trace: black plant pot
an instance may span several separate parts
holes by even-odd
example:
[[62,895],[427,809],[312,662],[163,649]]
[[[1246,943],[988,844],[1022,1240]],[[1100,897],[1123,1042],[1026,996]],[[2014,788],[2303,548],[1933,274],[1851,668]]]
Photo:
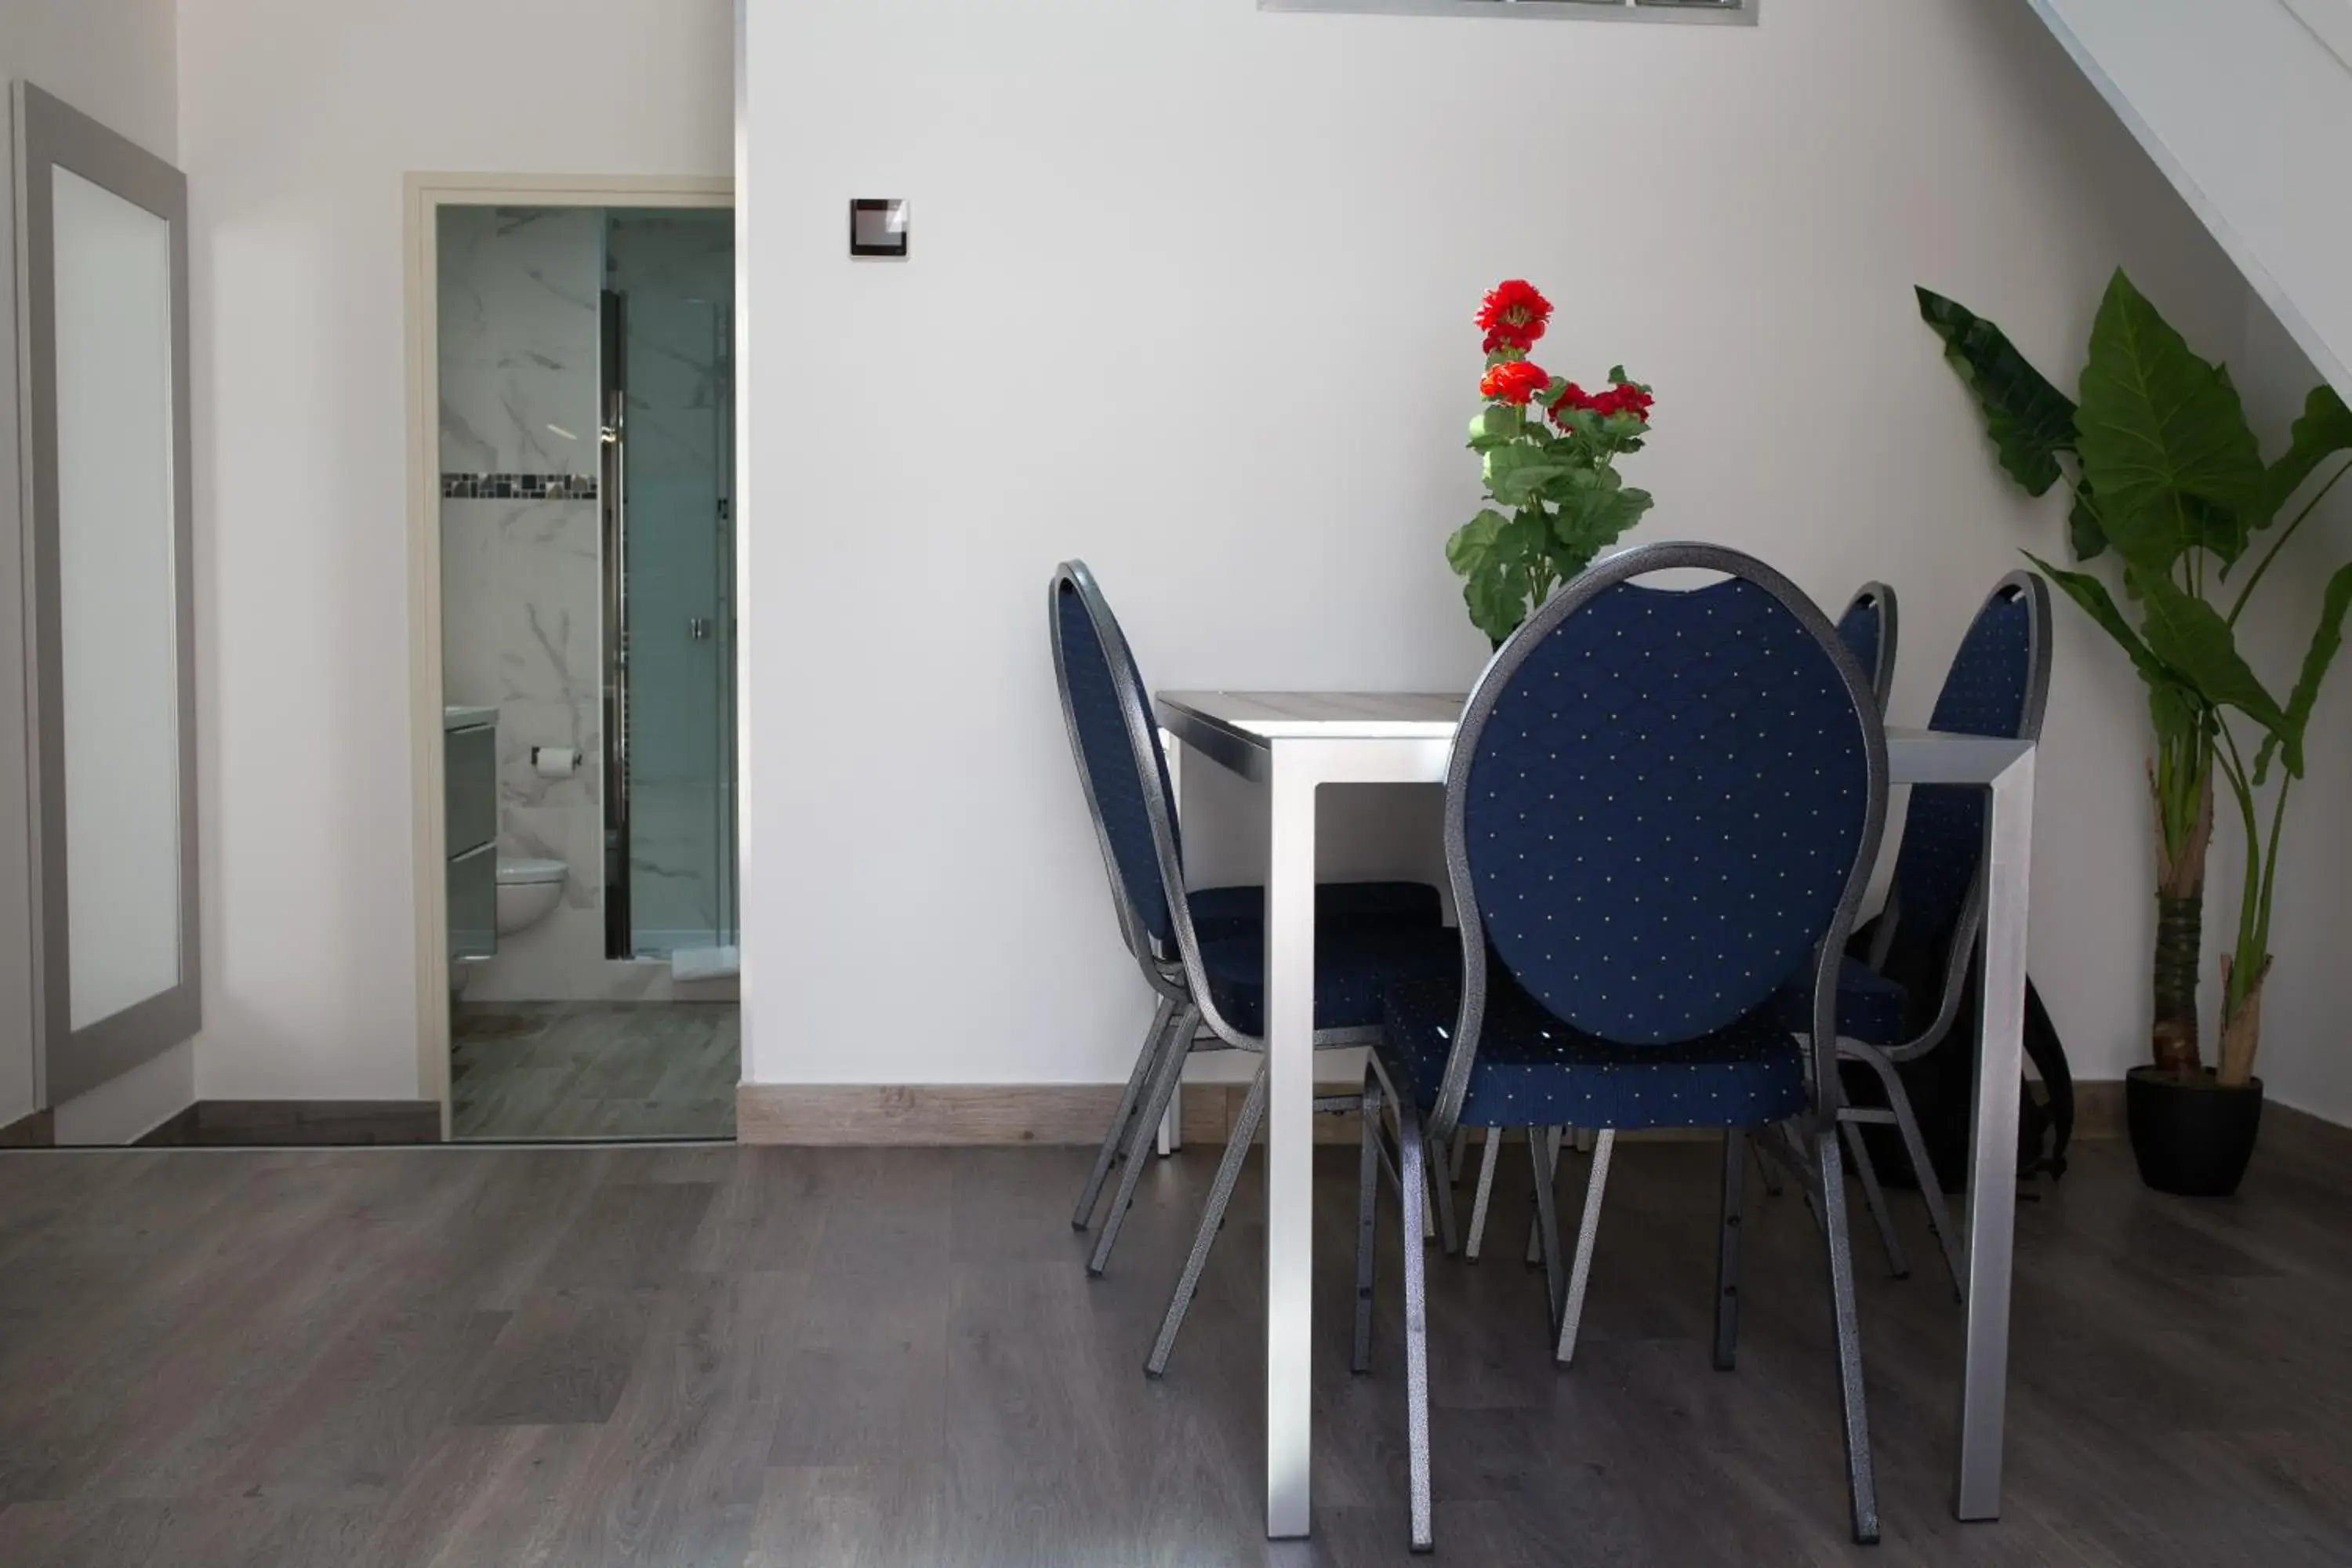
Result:
[[2241,1087],[2221,1087],[2209,1074],[2189,1080],[2147,1067],[2130,1069],[2126,1081],[2126,1119],[2132,1147],[2143,1183],[2156,1191],[2178,1195],[2216,1197],[2231,1195],[2240,1184],[2256,1143],[2263,1099],[2263,1083],[2258,1078]]

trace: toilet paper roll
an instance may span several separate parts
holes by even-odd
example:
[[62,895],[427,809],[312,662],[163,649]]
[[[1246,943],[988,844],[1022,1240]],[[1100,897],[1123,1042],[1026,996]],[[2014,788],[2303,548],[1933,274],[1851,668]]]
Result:
[[561,779],[572,776],[577,771],[578,754],[576,749],[569,747],[542,746],[533,748],[532,758],[535,770],[540,776],[551,779]]

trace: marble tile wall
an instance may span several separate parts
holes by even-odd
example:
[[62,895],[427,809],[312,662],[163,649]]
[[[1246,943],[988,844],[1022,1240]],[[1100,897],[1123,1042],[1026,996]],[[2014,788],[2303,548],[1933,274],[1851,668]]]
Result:
[[[595,494],[604,218],[598,210],[458,208],[443,210],[439,279],[445,697],[449,702],[495,707],[499,713],[499,855],[562,859],[571,869],[562,907],[533,930],[502,938],[499,956],[472,972],[467,994],[470,1000],[563,1000],[604,997],[626,980],[604,960],[603,889],[601,514]],[[580,758],[574,773],[551,780],[536,772],[530,752],[539,745],[572,748]]]
[[[445,700],[499,710],[500,855],[560,858],[571,868],[563,905],[539,927],[502,938],[499,955],[470,974],[468,1001],[646,999],[667,994],[667,966],[605,960],[601,513],[597,495],[602,289],[625,289],[630,311],[629,452],[633,659],[632,915],[646,945],[707,941],[731,899],[732,842],[722,838],[722,680],[732,680],[732,640],[716,627],[726,533],[721,518],[732,254],[730,216],[565,209],[444,209],[440,252]],[[574,774],[549,780],[532,766],[533,746],[568,746],[579,754]],[[710,637],[691,634],[698,617],[715,623]]]
[[443,208],[439,230],[439,322],[442,472],[446,473],[594,475],[598,468],[600,293],[604,285],[603,213],[597,209]]

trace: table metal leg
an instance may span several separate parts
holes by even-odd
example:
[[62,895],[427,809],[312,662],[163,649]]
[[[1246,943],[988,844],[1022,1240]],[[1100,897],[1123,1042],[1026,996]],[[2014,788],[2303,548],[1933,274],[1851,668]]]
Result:
[[1271,774],[1265,1009],[1268,1087],[1266,1120],[1267,1258],[1266,1426],[1267,1446],[1267,1534],[1273,1538],[1304,1537],[1309,1531],[1312,1301],[1312,1159],[1316,836],[1316,784],[1313,772],[1276,749]]
[[1992,1520],[2000,1514],[2014,1223],[2035,755],[2030,751],[2009,766],[1990,786],[1980,1052],[1973,1124],[1968,1226],[1968,1302],[1955,1512],[1963,1521]]

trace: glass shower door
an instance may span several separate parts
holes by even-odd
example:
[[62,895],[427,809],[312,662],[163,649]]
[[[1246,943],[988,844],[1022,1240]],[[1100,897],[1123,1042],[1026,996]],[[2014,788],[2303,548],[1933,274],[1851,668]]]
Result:
[[613,213],[607,229],[607,285],[622,298],[625,367],[623,589],[626,605],[625,725],[629,920],[634,952],[644,956],[733,943],[736,922],[731,316],[732,216],[725,212]]

